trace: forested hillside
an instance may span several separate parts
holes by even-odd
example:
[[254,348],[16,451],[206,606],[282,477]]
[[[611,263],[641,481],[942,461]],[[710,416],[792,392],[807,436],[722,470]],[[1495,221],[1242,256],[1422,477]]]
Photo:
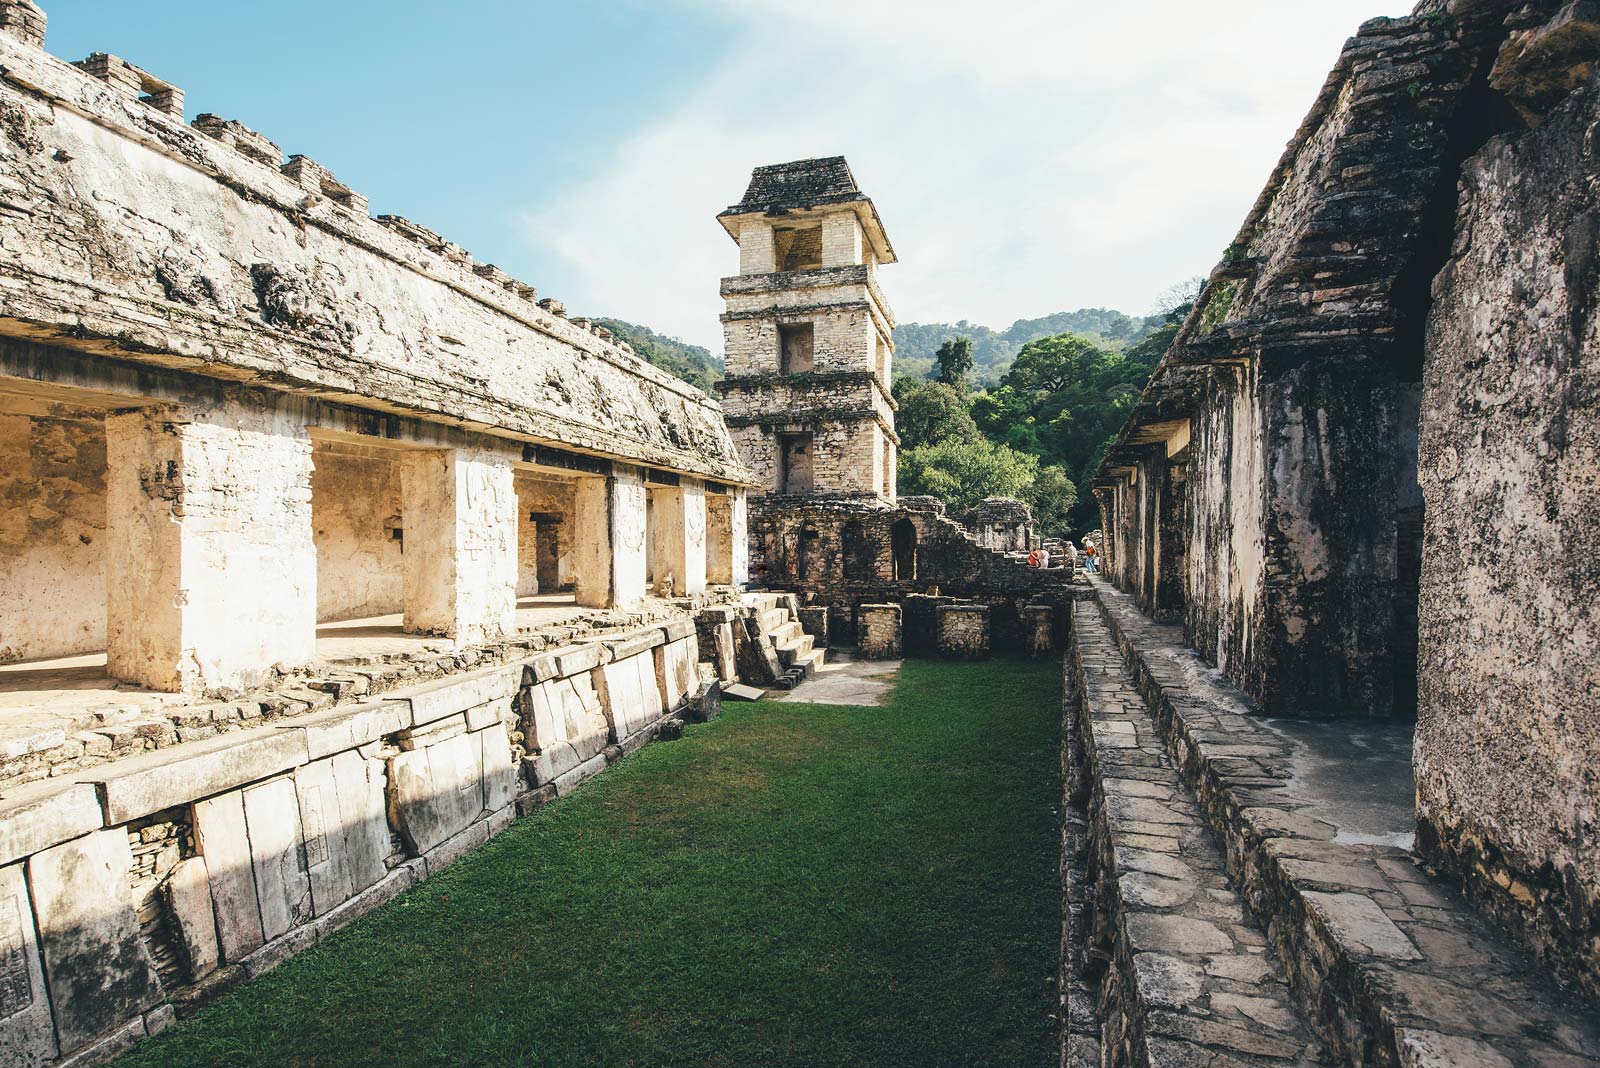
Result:
[[636,354],[650,363],[671,373],[710,394],[713,383],[724,373],[722,360],[703,347],[659,334],[647,327],[609,318],[595,318],[595,322],[607,328],[620,339],[625,340],[632,346]]
[[1021,345],[1004,370],[987,388],[977,388],[978,345],[957,334],[934,352],[936,381],[901,373],[893,391],[900,406],[896,424],[902,439],[898,490],[903,494],[929,494],[943,498],[954,513],[967,509],[986,496],[1016,496],[1029,502],[1044,534],[1078,536],[1099,523],[1088,485],[1105,451],[1191,307],[1185,303],[1135,329],[1142,335],[1130,345],[1116,346],[1099,336],[1066,333],[1034,338]]
[[903,323],[893,331],[899,368],[917,378],[929,373],[939,346],[958,336],[972,340],[973,380],[979,384],[996,383],[1025,344],[1040,338],[1070,333],[1093,340],[1104,348],[1114,351],[1138,342],[1158,328],[1165,316],[1133,317],[1119,311],[1102,308],[1090,308],[1017,321],[1002,332],[963,320],[956,323]]

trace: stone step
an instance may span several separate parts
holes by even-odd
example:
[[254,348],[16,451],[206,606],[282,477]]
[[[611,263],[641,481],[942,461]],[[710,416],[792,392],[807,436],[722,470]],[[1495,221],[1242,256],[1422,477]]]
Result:
[[821,649],[813,649],[795,659],[792,667],[801,671],[805,679],[811,679],[824,664],[826,659],[826,652]]
[[753,608],[763,611],[782,606],[783,597],[779,594],[762,592],[743,593],[740,597],[740,604],[747,608]]
[[1089,818],[1086,882],[1094,888],[1094,912],[1083,930],[1090,943],[1076,956],[1086,967],[1068,976],[1069,1026],[1085,1017],[1072,1003],[1074,995],[1094,1001],[1105,1063],[1168,1065],[1332,1065],[1332,1060],[1298,1011],[1282,966],[1269,950],[1266,936],[1248,921],[1241,897],[1232,889],[1223,856],[1163,750],[1160,735],[1121,662],[1115,642],[1092,604],[1076,603],[1071,668],[1073,698],[1068,725],[1069,778]]
[[780,646],[792,643],[804,634],[804,630],[799,622],[791,620],[770,631],[768,635],[776,646]]
[[764,610],[761,614],[760,619],[761,629],[770,634],[792,620],[786,608],[776,607]]
[[809,655],[814,645],[814,639],[808,635],[802,634],[784,644],[775,647],[781,664],[786,668],[793,666],[799,658]]
[[[1338,1056],[1351,1064],[1600,1066],[1600,1014],[1554,985],[1525,948],[1491,925],[1454,888],[1434,879],[1400,845],[1364,844],[1351,817],[1371,811],[1381,782],[1373,777],[1380,752],[1370,745],[1357,752],[1330,749],[1325,734],[1287,721],[1262,722],[1241,692],[1218,678],[1198,655],[1184,646],[1181,628],[1152,622],[1110,585],[1096,580],[1097,606],[1079,602],[1075,619],[1085,632],[1107,631],[1116,640],[1119,665],[1136,681],[1138,710],[1154,709],[1161,747],[1170,757],[1215,838],[1223,843],[1230,871],[1288,969],[1311,1024]],[[1361,760],[1362,767],[1340,775],[1337,760]],[[1363,734],[1381,738],[1381,725],[1362,724]],[[1395,823],[1410,816],[1407,800]]]

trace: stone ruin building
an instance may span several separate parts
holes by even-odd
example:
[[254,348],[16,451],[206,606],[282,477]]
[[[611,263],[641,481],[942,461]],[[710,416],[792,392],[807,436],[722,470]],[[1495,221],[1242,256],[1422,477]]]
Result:
[[[1600,4],[1425,0],[1409,18],[1371,20],[1354,36],[1121,432],[1095,481],[1114,591],[1098,584],[1099,611],[1077,606],[1083,704],[1080,799],[1099,868],[1084,899],[1135,924],[1147,906],[1123,879],[1131,789],[1111,785],[1105,740],[1114,729],[1167,764],[1135,796],[1179,798],[1224,848],[1219,862],[1280,959],[1309,1031],[1347,1064],[1572,1065],[1600,1059],[1600,665],[1595,644],[1600,582],[1592,546],[1600,528],[1600,403],[1597,394],[1600,193]],[[1138,1063],[1182,1028],[1117,998],[1161,989],[1127,954],[1129,936],[1098,926],[1077,975],[1114,1007],[1118,1063]],[[1117,714],[1126,695],[1093,676],[1110,665],[1129,670],[1152,717]],[[1078,1042],[1111,1041],[1113,1030],[1083,1023]]]
[[974,522],[977,536],[946,515],[942,503],[930,498],[896,499],[897,446],[891,390],[894,317],[878,281],[878,267],[896,260],[881,219],[841,156],[758,167],[742,199],[717,217],[739,248],[739,274],[723,279],[726,377],[716,385],[734,442],[758,478],[749,502],[752,578],[760,584],[794,593],[805,605],[808,634],[825,644],[828,634],[857,634],[861,605],[905,602],[906,647],[915,652],[936,647],[939,609],[958,601],[981,600],[992,612],[992,624],[1013,640],[1022,638],[1029,604],[1059,605],[1068,570],[1041,573],[1005,553],[1030,549],[1031,519],[1023,502],[995,498]]
[[841,643],[864,657],[1064,655],[1062,1065],[1574,1066],[1600,1064],[1600,717],[1592,618],[1600,449],[1594,385],[1600,18],[1592,3],[1426,0],[1412,16],[1362,26],[1108,455],[1096,484],[1111,582],[1026,561],[1041,544],[1022,503],[995,497],[956,522],[936,499],[896,497],[892,316],[877,275],[896,256],[877,211],[840,157],[762,167],[720,222],[739,247],[739,273],[722,281],[727,368],[718,403],[640,359],[606,331],[421,225],[380,214],[326,169],[234,121],[203,113],[186,126],[182,89],[109,53],[66,64],[43,51],[46,16],[28,0],[0,0],[0,1066],[98,1063],[334,932],[649,742],[715,715],[723,693],[798,685]]

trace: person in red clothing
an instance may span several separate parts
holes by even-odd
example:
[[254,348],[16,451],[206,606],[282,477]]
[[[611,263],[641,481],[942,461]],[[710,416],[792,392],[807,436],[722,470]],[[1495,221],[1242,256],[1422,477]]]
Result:
[[1085,572],[1093,574],[1098,572],[1098,553],[1094,544],[1089,538],[1083,539]]

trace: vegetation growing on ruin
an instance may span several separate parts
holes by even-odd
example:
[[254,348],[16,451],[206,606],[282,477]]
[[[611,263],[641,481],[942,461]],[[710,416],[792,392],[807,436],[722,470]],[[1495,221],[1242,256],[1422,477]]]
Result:
[[899,323],[894,332],[896,366],[900,371],[928,378],[940,346],[959,336],[971,339],[974,363],[973,380],[981,385],[993,385],[1008,368],[1023,346],[1036,339],[1070,333],[1088,338],[1108,349],[1120,349],[1135,344],[1162,326],[1164,313],[1141,317],[1106,308],[1088,308],[1017,321],[1003,331],[962,320],[955,323]]
[[723,376],[722,360],[703,347],[657,333],[648,327],[608,318],[596,318],[595,322],[611,331],[616,337],[629,343],[637,355],[653,365],[675,375],[709,394],[713,383]]
[[1114,349],[1083,335],[1063,334],[1029,341],[995,384],[977,393],[964,393],[940,382],[919,382],[904,375],[896,380],[897,422],[902,438],[899,491],[940,496],[955,511],[970,507],[985,496],[1016,496],[1030,502],[1042,533],[1065,537],[1097,525],[1089,484],[1110,443],[1193,304],[1191,289],[1170,305],[1158,328],[1126,349]]
[[603,1065],[926,1066],[1044,1064],[1054,1049],[1059,911],[1058,848],[1060,676],[1057,664],[1004,660],[974,665],[908,661],[889,707],[864,708],[778,703],[736,705],[676,743],[651,745],[395,901],[141,1046],[121,1062],[125,1068],[274,1065]]

